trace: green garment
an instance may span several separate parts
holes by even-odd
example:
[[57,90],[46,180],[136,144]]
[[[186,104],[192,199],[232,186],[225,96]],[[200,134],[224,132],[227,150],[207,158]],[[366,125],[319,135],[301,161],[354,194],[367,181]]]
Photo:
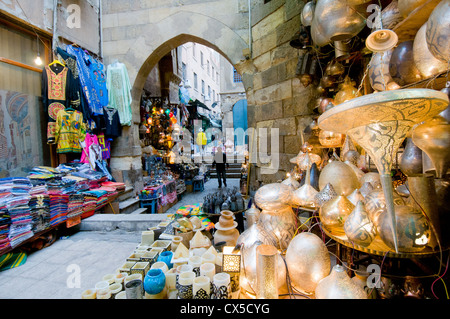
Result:
[[116,62],[107,66],[107,86],[109,98],[109,107],[117,109],[119,116],[120,122],[122,126],[126,125],[131,127],[132,119],[132,115],[131,104],[132,100],[131,93],[131,86],[126,67],[123,63]]

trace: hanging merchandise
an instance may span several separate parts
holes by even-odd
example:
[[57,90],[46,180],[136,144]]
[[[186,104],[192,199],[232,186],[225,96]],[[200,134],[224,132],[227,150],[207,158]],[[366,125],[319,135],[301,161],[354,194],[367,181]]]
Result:
[[80,142],[84,141],[86,133],[85,125],[83,121],[83,116],[81,112],[75,111],[64,110],[60,110],[57,115],[56,127],[55,134],[55,142],[57,145],[57,153],[81,153],[82,150]]
[[71,102],[76,100],[78,98],[73,94],[75,93],[74,84],[72,73],[64,64],[57,60],[55,60],[47,66],[46,65],[42,73],[42,92],[44,111],[48,114],[47,137],[47,143],[51,144],[55,143],[55,135],[57,115],[60,110],[70,107]]
[[83,147],[83,150],[82,155],[80,161],[82,163],[89,163],[92,169],[94,169],[96,160],[100,159],[101,161],[102,157],[102,150],[99,144],[98,138],[95,134],[87,133],[84,142],[82,143]]
[[68,45],[66,51],[70,54],[76,57],[79,77],[82,88],[92,114],[93,115],[99,115],[103,114],[102,107],[108,105],[108,98],[107,93],[105,90],[105,85],[104,80],[105,78],[102,66],[85,52],[80,48],[72,45]]
[[132,100],[131,91],[131,85],[126,67],[123,63],[118,62],[108,65],[107,70],[107,86],[109,97],[109,107],[117,109],[119,114],[120,122],[122,126],[126,125],[131,127],[132,119],[132,115],[131,104]]
[[202,146],[202,145],[206,145],[207,143],[207,139],[206,134],[202,131],[200,131],[197,135],[196,141],[197,145]]
[[74,84],[74,89],[76,97],[76,100],[72,102],[72,106],[78,111],[82,112],[83,116],[85,122],[89,123],[91,119],[91,112],[85,96],[84,96],[80,81],[78,68],[77,65],[77,61],[76,57],[68,53],[64,50],[58,47],[57,49],[58,59],[63,62],[69,68],[72,73]]
[[111,154],[111,139],[109,138],[105,138],[105,136],[103,133],[99,133],[97,137],[98,137],[98,141],[101,148],[102,159],[105,160],[109,159]]
[[104,107],[104,121],[103,126],[102,128],[106,138],[115,138],[121,136],[122,130],[122,128],[120,124],[120,120],[118,111],[116,109],[108,107]]

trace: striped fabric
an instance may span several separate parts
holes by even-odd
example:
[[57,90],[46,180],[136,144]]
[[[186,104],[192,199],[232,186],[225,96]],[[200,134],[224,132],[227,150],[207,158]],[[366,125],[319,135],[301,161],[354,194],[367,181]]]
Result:
[[1,256],[0,257],[0,271],[4,271],[5,270],[14,268],[19,266],[25,263],[27,259],[27,254],[22,252],[18,252],[20,253],[8,253]]

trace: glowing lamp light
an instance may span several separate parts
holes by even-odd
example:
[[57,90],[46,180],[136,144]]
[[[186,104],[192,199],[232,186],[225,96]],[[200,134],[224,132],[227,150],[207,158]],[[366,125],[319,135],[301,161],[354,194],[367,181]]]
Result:
[[223,257],[222,270],[225,272],[240,272],[240,264],[241,256],[238,254],[233,254],[232,252],[234,248],[235,247],[227,246],[223,248]]
[[40,66],[41,65],[43,64],[42,59],[41,60],[39,53],[34,61],[35,64]]
[[150,116],[147,120],[147,123],[150,125],[152,125],[152,119]]
[[146,133],[150,133],[150,128],[147,128]]
[[229,274],[231,279],[231,291],[232,295],[238,296],[240,291],[240,277],[241,261],[241,257],[240,253],[233,253],[234,247],[230,246],[226,246],[223,248],[222,267],[222,272],[225,272]]

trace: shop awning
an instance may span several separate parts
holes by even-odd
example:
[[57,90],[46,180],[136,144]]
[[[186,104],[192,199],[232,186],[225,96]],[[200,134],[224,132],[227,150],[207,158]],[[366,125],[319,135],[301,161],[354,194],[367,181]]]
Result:
[[190,103],[190,105],[206,109],[206,110],[210,110],[206,105],[201,102],[197,100],[193,101],[190,101],[189,105]]

